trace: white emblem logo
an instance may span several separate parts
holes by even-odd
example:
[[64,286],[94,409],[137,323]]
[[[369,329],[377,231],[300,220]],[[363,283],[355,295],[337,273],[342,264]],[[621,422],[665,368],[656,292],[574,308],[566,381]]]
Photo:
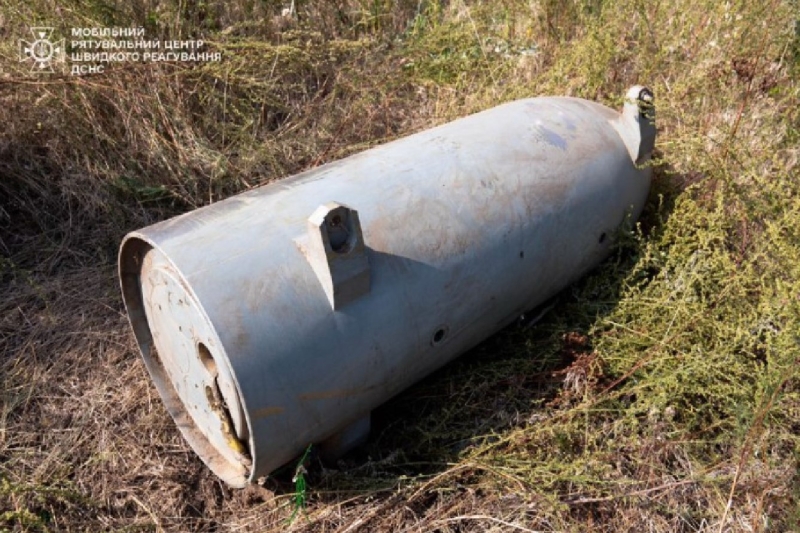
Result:
[[53,42],[51,38],[54,28],[46,27],[34,27],[30,29],[34,39],[31,43],[24,40],[19,40],[20,61],[25,61],[32,60],[32,71],[37,72],[53,72],[53,62],[60,62],[64,60],[64,40]]

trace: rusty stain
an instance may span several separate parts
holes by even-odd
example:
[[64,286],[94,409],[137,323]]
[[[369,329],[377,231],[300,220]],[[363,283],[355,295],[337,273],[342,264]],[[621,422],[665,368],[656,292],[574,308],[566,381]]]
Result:
[[276,415],[284,413],[285,408],[281,406],[268,406],[255,410],[253,414],[253,418],[258,419]]
[[345,398],[364,394],[376,388],[374,387],[342,389],[335,389],[324,391],[311,392],[298,395],[298,399],[302,401],[307,401],[333,399]]

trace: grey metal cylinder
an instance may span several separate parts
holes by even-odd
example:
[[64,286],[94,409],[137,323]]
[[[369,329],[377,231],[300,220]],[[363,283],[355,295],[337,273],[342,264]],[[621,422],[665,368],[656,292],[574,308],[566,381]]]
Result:
[[621,114],[594,102],[564,97],[533,98],[512,102],[253,190],[127,235],[122,243],[119,260],[122,289],[131,324],[148,369],[171,416],[198,455],[221,479],[236,487],[268,474],[297,455],[310,443],[324,443],[336,450],[346,450],[368,432],[370,410],[473,346],[580,277],[608,254],[615,229],[629,216],[638,217],[649,191],[651,170],[647,165],[655,138],[651,92],[633,86]]

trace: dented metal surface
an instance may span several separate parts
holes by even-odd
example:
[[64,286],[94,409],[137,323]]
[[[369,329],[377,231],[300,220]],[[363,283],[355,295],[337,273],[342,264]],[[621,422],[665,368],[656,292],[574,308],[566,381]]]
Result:
[[607,255],[614,231],[627,216],[638,216],[649,190],[650,169],[644,166],[653,148],[652,93],[634,86],[621,114],[598,104],[574,98],[536,98],[513,102],[388,144],[129,234],[120,248],[120,273],[124,298],[145,362],[170,413],[193,448],[217,475],[236,487],[270,473],[313,443],[324,443],[335,454],[364,439],[371,409],[470,348],[580,277]]

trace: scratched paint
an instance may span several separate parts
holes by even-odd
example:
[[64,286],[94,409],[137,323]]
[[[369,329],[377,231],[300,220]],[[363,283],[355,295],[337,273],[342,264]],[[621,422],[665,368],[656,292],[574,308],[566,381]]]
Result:
[[567,142],[565,138],[561,135],[541,125],[539,129],[541,132],[546,142],[551,145],[561,150],[566,151],[567,149]]

